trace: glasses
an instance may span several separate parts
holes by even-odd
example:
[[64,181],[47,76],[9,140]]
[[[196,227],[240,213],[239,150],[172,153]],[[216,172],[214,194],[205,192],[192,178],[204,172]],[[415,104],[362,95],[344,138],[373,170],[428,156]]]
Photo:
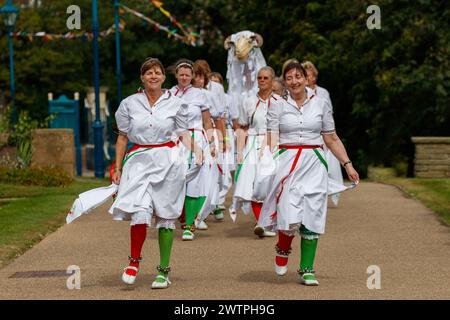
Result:
[[257,79],[260,80],[267,80],[270,78],[266,76],[267,77],[258,76]]

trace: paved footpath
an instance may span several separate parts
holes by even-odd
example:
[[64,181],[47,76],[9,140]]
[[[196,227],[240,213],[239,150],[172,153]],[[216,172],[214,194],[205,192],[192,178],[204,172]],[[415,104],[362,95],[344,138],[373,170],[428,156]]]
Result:
[[[177,229],[172,257],[171,288],[164,290],[152,290],[150,286],[156,274],[155,267],[158,263],[157,230],[150,229],[143,250],[144,261],[134,287],[127,286],[120,281],[122,268],[126,265],[129,252],[129,223],[112,221],[106,205],[68,225],[62,227],[0,271],[0,299],[283,299],[450,299],[450,228],[441,224],[435,214],[418,202],[406,197],[395,187],[381,184],[364,182],[355,189],[342,195],[339,207],[329,206],[326,235],[320,238],[316,266],[320,287],[306,287],[298,284],[297,268],[299,257],[299,238],[294,239],[288,274],[282,277],[277,276],[273,270],[275,238],[258,239],[252,232],[254,224],[253,216],[240,214],[235,225],[226,214],[224,222],[216,222],[212,217],[208,218],[209,231],[196,231],[197,238],[192,242],[181,242],[181,232]],[[66,270],[71,264],[81,267],[81,290],[68,290],[66,284],[68,276],[62,272],[46,277],[16,277],[11,277],[17,272]],[[367,286],[368,277],[367,268],[372,265],[380,266],[381,274],[381,289],[369,290]]]

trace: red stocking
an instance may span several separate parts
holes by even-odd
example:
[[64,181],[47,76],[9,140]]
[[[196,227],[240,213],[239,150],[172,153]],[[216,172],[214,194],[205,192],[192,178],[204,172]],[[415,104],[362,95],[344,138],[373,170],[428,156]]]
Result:
[[185,225],[186,224],[186,220],[185,207],[183,206],[182,212],[180,218],[179,216],[179,220],[181,224],[181,225]]
[[278,244],[277,242],[278,251],[281,251],[276,253],[283,255],[285,257],[280,257],[278,254],[276,257],[276,264],[279,266],[286,266],[288,261],[287,255],[290,253],[291,249],[291,244],[294,237],[295,236],[289,236],[280,231],[278,233]]
[[[139,224],[131,226],[130,230],[131,246],[131,257],[136,260],[140,259],[142,247],[146,238],[147,228],[147,224]],[[126,272],[127,274],[135,276],[137,271],[131,269],[127,269]],[[139,266],[139,262],[132,262],[131,260],[129,265],[138,268]]]
[[259,218],[262,207],[263,204],[261,203],[252,201],[251,203],[253,212],[255,216],[257,222],[259,219]]

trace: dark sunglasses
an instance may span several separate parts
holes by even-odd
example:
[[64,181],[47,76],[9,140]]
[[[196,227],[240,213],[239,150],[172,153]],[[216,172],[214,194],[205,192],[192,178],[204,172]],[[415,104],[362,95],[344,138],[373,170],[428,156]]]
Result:
[[269,78],[270,77],[266,77],[258,76],[257,79],[260,80],[268,80]]

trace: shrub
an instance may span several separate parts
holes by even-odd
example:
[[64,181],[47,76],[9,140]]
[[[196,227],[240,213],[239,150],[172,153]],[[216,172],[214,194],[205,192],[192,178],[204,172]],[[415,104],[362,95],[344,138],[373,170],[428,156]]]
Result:
[[61,186],[59,187],[67,186],[74,180],[67,172],[60,168],[22,168],[18,168],[0,167],[0,182],[7,183],[19,184],[24,185],[34,185],[41,186],[50,187]]
[[397,177],[405,177],[407,176],[408,168],[408,160],[406,157],[402,156],[396,156],[394,158],[392,166],[394,170]]

